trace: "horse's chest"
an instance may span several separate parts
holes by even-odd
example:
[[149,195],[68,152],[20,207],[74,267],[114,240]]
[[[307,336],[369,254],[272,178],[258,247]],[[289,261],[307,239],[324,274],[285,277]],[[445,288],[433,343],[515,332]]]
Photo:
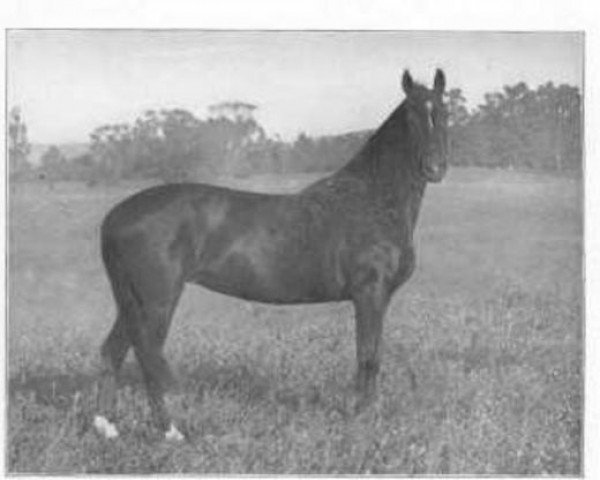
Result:
[[412,244],[408,238],[400,238],[391,234],[387,235],[380,233],[371,232],[365,235],[363,241],[359,241],[350,249],[348,262],[349,284],[354,287],[370,283],[382,283],[390,290],[394,290],[404,283],[413,273],[415,265],[415,254]]

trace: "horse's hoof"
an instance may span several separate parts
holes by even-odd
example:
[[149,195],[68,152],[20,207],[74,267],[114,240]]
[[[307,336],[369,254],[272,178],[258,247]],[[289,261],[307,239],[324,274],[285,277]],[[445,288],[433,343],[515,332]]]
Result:
[[167,441],[182,442],[185,438],[183,434],[175,427],[173,423],[171,423],[170,428],[166,433],[165,431],[165,438]]
[[105,417],[101,415],[96,415],[94,418],[94,426],[97,432],[102,436],[107,439],[114,439],[118,437],[119,433],[115,425],[112,423]]

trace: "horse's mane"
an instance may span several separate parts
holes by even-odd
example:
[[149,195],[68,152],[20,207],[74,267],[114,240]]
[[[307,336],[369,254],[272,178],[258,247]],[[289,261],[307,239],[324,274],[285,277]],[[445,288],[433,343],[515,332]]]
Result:
[[426,98],[429,92],[425,86],[415,83],[409,99],[405,98],[402,102],[372,134],[358,152],[341,170],[348,173],[359,174],[371,174],[382,175],[385,170],[405,170],[411,166],[411,156],[414,155],[413,148],[416,142],[411,137],[407,116],[410,104],[414,99]]

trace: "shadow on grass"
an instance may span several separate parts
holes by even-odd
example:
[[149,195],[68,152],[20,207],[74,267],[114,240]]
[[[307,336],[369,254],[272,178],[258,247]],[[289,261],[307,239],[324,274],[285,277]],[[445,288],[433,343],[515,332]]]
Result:
[[29,376],[25,379],[17,378],[13,378],[9,379],[8,393],[11,400],[20,395],[28,396],[33,394],[36,403],[47,406],[53,406],[59,409],[66,408],[70,406],[78,392],[91,391],[94,387],[97,377],[89,374],[77,373],[75,374],[39,375]]
[[[342,414],[349,414],[346,401],[353,397],[354,393],[352,382],[336,382],[318,383],[317,379],[307,377],[305,382],[289,381],[284,376],[276,374],[271,375],[259,366],[246,364],[241,361],[223,364],[212,359],[192,368],[181,366],[177,370],[174,384],[169,388],[169,392],[201,400],[206,397],[225,399],[251,406],[267,403],[278,404],[293,412],[306,408],[333,409],[337,410]],[[70,374],[40,374],[14,377],[9,379],[8,391],[11,401],[18,396],[33,396],[35,403],[60,409],[69,408],[77,395],[83,395],[89,398],[96,398],[99,376],[99,372],[75,372]],[[145,396],[145,386],[138,365],[134,362],[127,362],[123,367],[118,377],[118,388],[132,386]]]
[[[34,396],[36,403],[47,406],[51,406],[61,409],[69,407],[77,394],[95,394],[99,378],[99,372],[75,372],[70,374],[63,373],[49,374],[37,374],[10,378],[8,388],[9,398],[12,399],[19,395]],[[143,381],[137,365],[128,362],[123,367],[118,380],[119,387],[126,385],[135,385],[143,389]]]
[[209,360],[200,365],[190,369],[181,370],[179,376],[180,384],[179,393],[195,395],[201,398],[205,396],[214,396],[220,398],[224,398],[248,405],[259,405],[267,403],[278,404],[291,411],[296,411],[307,408],[328,409],[334,408],[345,414],[346,409],[342,400],[354,396],[353,384],[341,382],[329,382],[325,385],[316,378],[306,377],[306,381],[299,382],[295,379],[287,379],[284,374],[276,373],[270,374],[258,365],[247,364],[241,361],[224,364]]

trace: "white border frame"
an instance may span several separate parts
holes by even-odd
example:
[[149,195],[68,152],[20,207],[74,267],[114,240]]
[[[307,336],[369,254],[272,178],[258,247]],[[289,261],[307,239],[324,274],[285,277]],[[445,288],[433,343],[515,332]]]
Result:
[[[584,31],[586,44],[584,89],[585,99],[585,250],[586,254],[585,409],[584,474],[591,479],[600,474],[600,456],[597,452],[600,436],[600,392],[596,372],[600,372],[600,351],[594,347],[600,344],[600,298],[594,294],[600,290],[600,228],[597,220],[600,215],[600,188],[594,187],[593,180],[599,178],[600,162],[598,144],[600,133],[600,112],[598,47],[600,43],[600,3],[594,0],[455,0],[446,2],[433,0],[300,0],[294,2],[279,0],[100,0],[84,2],[80,0],[3,0],[0,4],[0,23],[4,30],[0,43],[0,52],[6,60],[6,28],[172,28],[330,30],[423,30]],[[0,198],[0,250],[6,252],[6,184],[3,180],[4,189]],[[5,429],[5,395],[0,396],[0,448],[4,453]],[[5,366],[5,328],[0,329],[0,357]],[[1,75],[2,105],[6,102],[5,75]],[[5,472],[5,458],[2,452],[0,456],[0,476]],[[6,161],[0,164],[0,178],[6,179]],[[0,288],[6,293],[5,271],[0,277]],[[6,295],[0,295],[0,310],[5,311]],[[2,132],[6,132],[6,113],[1,117]],[[6,392],[5,375],[0,375],[0,385]]]

